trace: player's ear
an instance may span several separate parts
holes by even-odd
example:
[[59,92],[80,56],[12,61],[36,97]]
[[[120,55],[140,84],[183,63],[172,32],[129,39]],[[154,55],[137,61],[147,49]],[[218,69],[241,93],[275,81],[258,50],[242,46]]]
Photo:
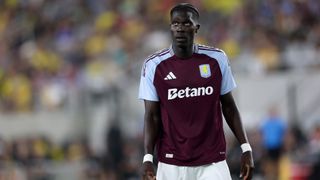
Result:
[[197,23],[195,32],[197,33],[200,28],[200,24],[198,24]]

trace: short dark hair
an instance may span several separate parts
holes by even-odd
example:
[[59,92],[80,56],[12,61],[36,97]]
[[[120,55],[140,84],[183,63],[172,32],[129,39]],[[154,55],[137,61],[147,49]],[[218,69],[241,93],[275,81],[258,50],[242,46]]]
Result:
[[180,3],[176,5],[171,9],[170,14],[171,17],[173,13],[173,12],[181,10],[187,10],[193,12],[193,14],[197,17],[195,18],[199,18],[199,12],[192,4],[188,3]]

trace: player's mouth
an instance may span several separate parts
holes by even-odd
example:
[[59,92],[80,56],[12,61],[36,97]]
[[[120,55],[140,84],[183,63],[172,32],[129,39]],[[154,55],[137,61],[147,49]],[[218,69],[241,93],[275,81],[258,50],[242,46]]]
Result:
[[176,37],[176,41],[179,42],[183,42],[187,41],[187,38],[185,37]]

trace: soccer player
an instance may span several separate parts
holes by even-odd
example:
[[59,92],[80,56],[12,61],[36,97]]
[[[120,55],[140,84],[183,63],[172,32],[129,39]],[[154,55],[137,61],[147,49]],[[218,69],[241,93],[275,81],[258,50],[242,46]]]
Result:
[[[236,86],[226,55],[222,50],[194,43],[194,38],[200,27],[198,22],[199,12],[193,5],[186,3],[180,3],[173,7],[170,12],[172,44],[169,48],[158,52],[148,57],[143,65],[139,90],[139,99],[143,99],[145,104],[144,129],[144,147],[145,155],[143,159],[143,179],[170,180],[229,180],[231,176],[226,161],[226,145],[223,128],[222,113],[241,146],[242,150],[240,177],[244,179],[251,179],[254,166],[251,148],[242,125],[238,110],[231,92]],[[156,175],[153,166],[153,156],[155,145],[157,148],[158,166]]]

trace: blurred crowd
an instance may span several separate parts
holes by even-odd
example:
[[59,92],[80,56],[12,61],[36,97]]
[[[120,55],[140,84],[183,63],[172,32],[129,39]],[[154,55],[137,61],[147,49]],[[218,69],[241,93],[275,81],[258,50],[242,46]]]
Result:
[[[64,108],[70,103],[70,98],[76,92],[83,91],[97,97],[115,89],[125,89],[130,81],[138,83],[141,65],[145,57],[154,52],[170,45],[169,22],[169,9],[179,0],[165,0],[161,1],[151,0],[0,0],[0,113],[11,113],[49,111]],[[263,75],[279,71],[320,69],[320,1],[316,0],[225,0],[221,1],[203,0],[190,0],[200,11],[201,27],[197,39],[198,43],[214,46],[225,50],[228,55],[234,72],[250,75]],[[28,179],[47,179],[54,178],[51,171],[70,162],[85,162],[86,167],[81,166],[79,172],[85,173],[84,179],[133,179],[138,177],[141,154],[141,137],[137,137],[115,141],[109,139],[108,153],[99,158],[92,154],[85,140],[74,140],[62,145],[51,142],[47,138],[35,137],[37,138],[16,139],[8,141],[0,140],[0,180],[3,175],[24,173],[23,177],[32,177]],[[278,162],[287,165],[290,157],[300,157],[307,158],[320,152],[320,127],[316,128],[303,136],[289,124],[284,133],[284,152],[277,158]],[[252,131],[250,136],[257,151],[256,155],[258,160],[265,159],[264,148],[261,144],[262,139],[257,138],[260,132]],[[270,167],[268,163],[257,161],[257,172],[264,174],[264,169]],[[306,168],[311,175],[313,165],[317,165],[316,158],[311,157],[315,162],[308,161]],[[231,165],[231,170],[237,170],[237,159]],[[237,154],[239,149],[230,148],[230,154]],[[114,134],[120,139],[121,132]],[[294,172],[304,168],[299,166]],[[39,163],[47,164],[39,167]]]
[[78,139],[68,140],[62,143],[54,142],[47,138],[42,136],[22,137],[9,140],[0,139],[0,180],[111,180],[130,179],[134,180],[139,179],[139,170],[141,163],[141,152],[142,142],[140,138],[133,141],[129,139],[124,139],[118,127],[112,127],[105,139],[108,145],[107,149],[108,153],[100,156],[93,153],[86,139]]
[[[287,120],[283,118],[276,107],[271,107],[265,118],[261,120],[261,123],[259,127],[248,130],[248,137],[253,149],[253,153],[255,162],[255,169],[254,180],[315,180],[320,178],[319,170],[320,164],[320,130],[320,122],[311,128],[309,132],[304,132],[299,125],[291,123]],[[229,144],[228,147],[228,156],[227,161],[229,162],[230,170],[235,180],[239,174],[239,158],[241,154],[238,143],[232,136],[227,136]]]
[[[125,87],[125,81],[136,80],[139,76],[141,63],[145,57],[157,50],[168,46],[170,42],[168,23],[168,11],[177,0],[167,0],[161,1],[149,0],[20,0],[0,0],[0,110],[4,112],[21,112],[37,110],[50,110],[63,106],[69,94],[65,89],[84,89],[93,93],[100,93],[113,86]],[[221,48],[227,52],[235,72],[250,74],[262,74],[289,69],[318,68],[320,64],[319,54],[320,42],[320,2],[316,0],[234,0],[215,1],[205,0],[197,1],[190,1],[201,11],[201,30],[197,37],[197,42]]]
[[[102,154],[95,154],[90,147],[87,138],[70,139],[63,142],[54,142],[46,137],[41,136],[19,137],[12,139],[0,139],[0,180],[63,180],[67,179],[88,180],[136,180],[140,179],[141,167],[143,152],[143,139],[141,135],[134,137],[128,138],[124,136],[124,132],[118,126],[111,126],[105,139],[106,143],[106,151]],[[261,126],[254,129],[247,130],[249,140],[252,147],[255,163],[254,180],[318,180],[320,176],[319,172],[320,162],[320,124],[315,125],[308,133],[304,133],[296,125],[289,125],[287,121],[279,114],[271,112],[265,119],[261,121]],[[238,143],[233,135],[227,133],[227,160],[231,173],[233,179],[237,179],[240,171],[241,150]],[[156,156],[154,161],[157,162]]]

